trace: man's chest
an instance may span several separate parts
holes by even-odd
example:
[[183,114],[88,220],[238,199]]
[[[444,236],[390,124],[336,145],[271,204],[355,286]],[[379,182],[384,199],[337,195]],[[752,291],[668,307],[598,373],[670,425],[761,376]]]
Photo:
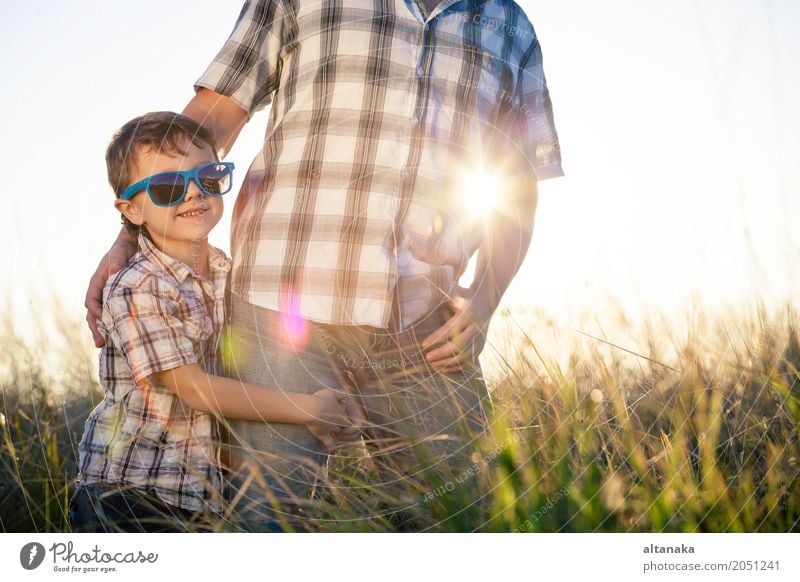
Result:
[[[420,92],[449,111],[462,107],[481,107],[489,116],[504,97],[508,99],[516,84],[516,70],[523,51],[517,36],[498,33],[497,27],[484,24],[501,22],[502,14],[491,19],[482,12],[488,9],[487,4],[479,5],[468,11],[453,6],[423,23],[406,2],[375,3],[344,0],[339,5],[299,3],[284,59],[282,86],[298,89],[323,84],[328,88],[320,93],[330,96],[327,111],[341,104],[352,110],[364,94],[364,84],[375,86],[376,95],[391,99],[393,95],[400,96],[399,111],[413,117],[414,100],[408,97]],[[441,0],[414,0],[430,14]],[[308,96],[318,99],[318,93],[308,91]],[[389,10],[378,10],[380,4]]]
[[439,3],[439,0],[417,0],[420,2],[424,5],[426,14],[430,14],[433,10]]

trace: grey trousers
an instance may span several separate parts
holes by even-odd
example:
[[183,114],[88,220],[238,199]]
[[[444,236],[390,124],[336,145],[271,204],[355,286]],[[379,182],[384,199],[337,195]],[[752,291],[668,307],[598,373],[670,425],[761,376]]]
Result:
[[[229,301],[226,375],[251,383],[295,392],[312,393],[326,387],[347,391],[362,405],[370,425],[364,436],[369,463],[377,470],[377,482],[370,485],[399,492],[443,463],[454,470],[468,465],[474,451],[473,440],[485,430],[490,401],[480,366],[473,370],[444,374],[427,365],[420,343],[451,316],[445,305],[399,333],[395,317],[387,330],[366,326],[338,326],[321,324],[250,305],[231,293]],[[328,456],[324,446],[304,426],[269,422],[254,422],[229,419],[227,431],[231,463],[235,470],[229,482],[228,498],[233,511],[232,522],[245,531],[282,531],[278,522],[289,523],[292,529],[303,529],[302,520],[315,517],[304,507],[326,481]]]

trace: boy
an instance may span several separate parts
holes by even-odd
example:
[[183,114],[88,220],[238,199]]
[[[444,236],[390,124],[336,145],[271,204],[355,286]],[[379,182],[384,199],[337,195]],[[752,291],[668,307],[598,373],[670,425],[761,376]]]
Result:
[[79,449],[79,473],[69,515],[72,531],[180,531],[208,527],[209,512],[220,512],[222,479],[218,451],[217,416],[263,421],[303,424],[330,449],[335,445],[333,438],[354,439],[358,432],[348,420],[345,396],[328,388],[306,395],[261,387],[221,377],[218,351],[223,321],[225,283],[231,264],[223,252],[208,244],[207,236],[223,214],[222,195],[230,191],[233,164],[219,161],[212,135],[192,120],[172,112],[148,113],[127,123],[114,136],[106,152],[109,181],[117,197],[115,204],[127,229],[138,234],[139,253],[104,286],[102,319],[98,323],[106,341],[100,355],[100,380],[105,392],[104,400],[89,414]]

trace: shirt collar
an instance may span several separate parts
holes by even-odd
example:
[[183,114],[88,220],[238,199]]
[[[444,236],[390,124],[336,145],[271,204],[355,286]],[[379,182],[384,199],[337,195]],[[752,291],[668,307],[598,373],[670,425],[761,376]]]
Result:
[[[181,283],[190,275],[198,279],[202,279],[203,277],[183,262],[168,255],[159,250],[149,238],[145,235],[140,233],[138,237],[138,243],[140,252],[150,260],[161,267],[175,277],[176,280]],[[211,278],[214,271],[224,271],[226,272],[230,270],[230,264],[222,251],[208,244],[208,261]]]
[[[469,0],[465,1],[461,0],[440,0],[440,2],[432,11],[429,16],[429,19],[438,15],[444,12],[452,6],[463,2],[463,6],[459,7],[459,10],[464,11],[475,8],[487,1],[488,0]],[[418,0],[419,4],[423,4],[423,0]]]

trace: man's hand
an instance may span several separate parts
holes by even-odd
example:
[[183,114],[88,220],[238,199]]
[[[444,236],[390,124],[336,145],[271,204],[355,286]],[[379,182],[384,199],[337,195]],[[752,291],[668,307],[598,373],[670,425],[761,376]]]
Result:
[[441,372],[451,372],[476,368],[478,357],[485,345],[486,335],[493,310],[486,299],[470,290],[457,286],[453,298],[448,302],[453,316],[422,342],[422,348],[427,351],[426,358],[429,364]]
[[492,315],[499,305],[504,293],[523,261],[530,245],[538,200],[538,185],[533,175],[524,190],[516,188],[513,193],[509,193],[505,208],[501,207],[486,216],[481,246],[478,250],[477,261],[472,285],[468,290],[457,285],[450,305],[453,315],[445,324],[422,342],[422,349],[428,351],[426,359],[433,367],[443,372],[474,369],[477,365],[477,359],[485,344],[489,323]]
[[107,253],[101,260],[91,279],[85,298],[85,306],[87,310],[86,320],[92,334],[95,346],[99,348],[104,346],[104,340],[97,327],[97,321],[102,315],[102,297],[105,284],[108,278],[113,274],[121,270],[136,251],[135,244],[123,239],[118,239]]

